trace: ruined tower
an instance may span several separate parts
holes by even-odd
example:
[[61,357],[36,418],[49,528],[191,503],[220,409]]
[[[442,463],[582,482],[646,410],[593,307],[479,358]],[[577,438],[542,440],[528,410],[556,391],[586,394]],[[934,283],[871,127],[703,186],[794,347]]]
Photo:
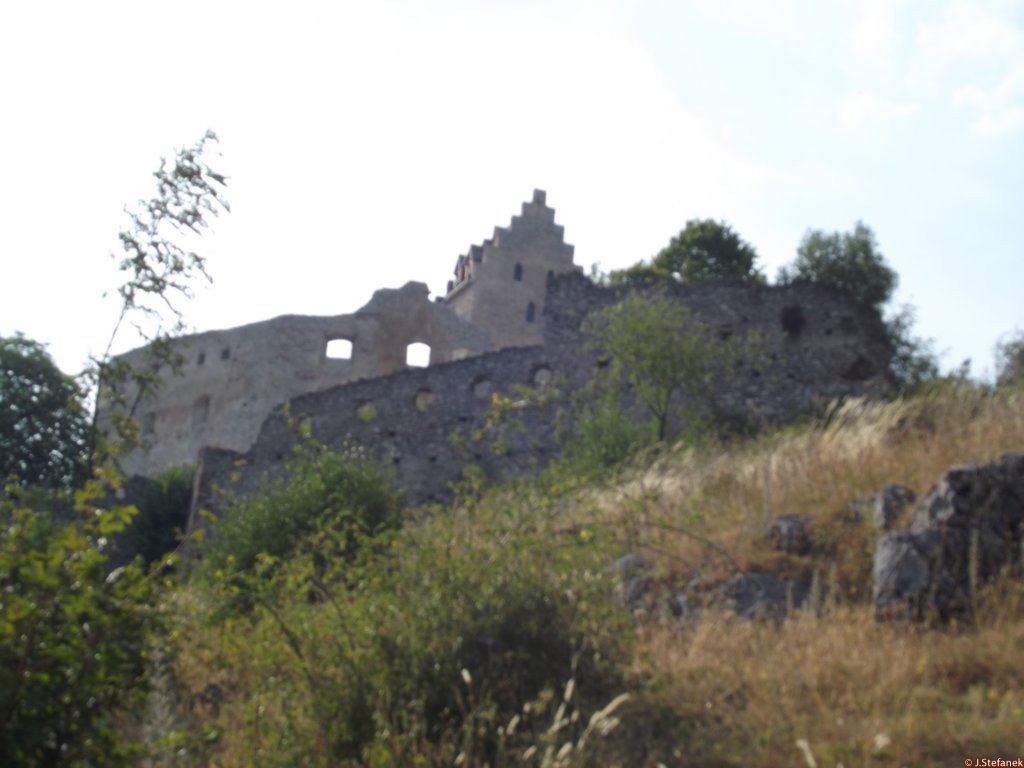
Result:
[[546,193],[535,189],[531,201],[522,205],[521,215],[513,217],[509,228],[496,227],[491,238],[478,245],[472,245],[467,253],[458,258],[455,268],[455,280],[449,282],[444,302],[465,320],[487,332],[496,348],[542,344],[542,313],[548,277],[579,270],[573,263],[573,246],[565,243],[562,226],[555,224],[554,210],[546,205]]

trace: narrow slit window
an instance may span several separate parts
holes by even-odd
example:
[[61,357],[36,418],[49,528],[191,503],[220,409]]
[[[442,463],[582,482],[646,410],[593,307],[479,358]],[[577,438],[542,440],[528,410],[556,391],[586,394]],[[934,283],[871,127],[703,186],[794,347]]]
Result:
[[534,303],[530,302],[527,307],[526,312],[526,323],[533,323],[535,319],[536,308]]
[[514,267],[514,272],[513,276],[515,281],[522,281],[523,277],[523,268],[521,264],[517,263]]

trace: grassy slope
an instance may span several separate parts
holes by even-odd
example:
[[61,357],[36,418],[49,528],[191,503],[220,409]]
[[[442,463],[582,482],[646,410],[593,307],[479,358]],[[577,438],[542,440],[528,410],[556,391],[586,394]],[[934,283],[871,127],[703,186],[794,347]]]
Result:
[[[967,756],[1024,754],[1024,628],[1021,585],[1011,579],[993,589],[975,627],[942,630],[874,625],[868,602],[875,530],[848,505],[892,482],[903,482],[922,495],[949,465],[989,461],[1006,451],[1024,449],[1024,395],[950,389],[902,402],[880,405],[847,404],[823,423],[802,426],[734,446],[673,450],[599,485],[552,474],[539,481],[493,491],[472,504],[433,512],[437,518],[409,528],[418,552],[442,545],[465,562],[516,568],[565,568],[566,558],[580,557],[582,574],[626,550],[643,552],[654,564],[656,579],[651,618],[635,631],[631,684],[640,693],[616,742],[589,764],[648,765],[652,722],[672,722],[671,746],[657,756],[667,764],[789,766],[809,763],[805,750],[821,765],[960,765]],[[233,765],[304,763],[317,745],[306,688],[286,681],[302,676],[301,666],[273,623],[236,620],[227,624],[204,623],[206,595],[194,585],[175,597],[181,618],[176,634],[175,672],[186,700],[193,700],[193,728],[215,727],[220,735],[202,759]],[[690,629],[660,615],[659,600],[699,571],[710,585],[739,568],[789,573],[816,572],[823,583],[839,586],[819,613],[806,612],[780,625],[744,622],[713,613]],[[760,538],[765,523],[779,514],[808,513],[816,520],[816,553],[805,558],[772,553]],[[304,615],[328,610],[323,605],[297,606]],[[218,684],[216,703],[210,697],[210,682]],[[423,557],[424,574],[437,564]],[[502,560],[507,550],[528,553]]]

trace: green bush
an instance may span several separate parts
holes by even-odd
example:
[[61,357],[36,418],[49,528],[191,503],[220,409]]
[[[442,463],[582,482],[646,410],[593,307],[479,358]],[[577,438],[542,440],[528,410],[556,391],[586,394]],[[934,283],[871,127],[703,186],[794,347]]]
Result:
[[0,502],[0,702],[0,765],[9,766],[119,765],[127,762],[131,750],[119,733],[118,716],[143,700],[147,664],[146,643],[153,615],[154,589],[137,564],[108,572],[107,539],[121,530],[134,513],[134,508],[92,509],[101,493],[80,492],[78,506],[91,512],[72,522],[58,522],[45,512],[29,509],[9,500]]
[[[237,705],[246,711],[257,698],[271,712],[288,712],[288,716],[260,721],[259,729],[241,737],[255,749],[263,743],[283,761],[315,753],[328,765],[452,765],[459,750],[476,756],[464,765],[489,764],[498,744],[498,728],[543,692],[560,691],[570,677],[576,679],[576,706],[590,713],[624,690],[631,622],[614,600],[606,578],[597,576],[608,556],[594,540],[576,537],[566,542],[521,520],[472,531],[450,518],[435,518],[414,528],[381,534],[352,561],[326,574],[321,564],[322,545],[278,565],[270,579],[251,579],[223,589],[246,589],[253,608],[248,617],[229,617],[216,636],[234,637],[246,632],[249,640],[228,653],[250,654],[243,663],[257,666],[245,676],[265,683]],[[233,669],[239,660],[227,658],[214,662]],[[285,756],[281,743],[294,750]]]
[[195,468],[191,466],[179,466],[169,468],[155,477],[146,487],[137,504],[139,512],[131,525],[119,539],[118,545],[133,555],[140,555],[146,565],[156,561],[177,547],[187,524]]
[[280,559],[293,552],[299,543],[319,530],[329,528],[340,534],[333,539],[342,550],[333,554],[346,558],[352,555],[360,538],[399,525],[401,520],[401,500],[386,474],[370,461],[356,452],[338,453],[314,445],[289,462],[282,481],[266,487],[259,493],[235,503],[215,524],[213,533],[203,550],[204,570],[209,575],[237,573],[251,569],[261,555]]
[[632,415],[623,407],[619,394],[612,387],[605,387],[576,405],[567,426],[561,430],[559,437],[563,458],[567,468],[587,476],[610,468],[624,461],[641,448],[654,442],[657,436],[656,427],[652,421],[642,422]]

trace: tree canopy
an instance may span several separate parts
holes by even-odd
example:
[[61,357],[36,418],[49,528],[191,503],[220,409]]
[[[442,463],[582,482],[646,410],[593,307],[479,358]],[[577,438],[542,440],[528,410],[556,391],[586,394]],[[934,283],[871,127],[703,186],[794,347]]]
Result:
[[84,406],[82,392],[73,379],[60,371],[42,344],[17,334],[12,337],[0,337],[0,482],[14,481],[18,485],[62,489],[70,488],[80,481],[91,422]]
[[808,230],[798,248],[796,261],[779,271],[779,282],[785,283],[800,279],[836,287],[849,293],[859,300],[878,308],[889,300],[898,283],[897,273],[888,265],[878,247],[873,231],[862,222],[858,221],[851,232],[826,232],[822,230]]
[[672,280],[686,284],[714,281],[734,281],[763,283],[765,278],[756,265],[757,254],[753,247],[744,241],[726,222],[709,219],[690,219],[681,231],[648,263],[639,263],[627,269],[612,274],[612,281],[620,283],[636,283],[659,279]]

